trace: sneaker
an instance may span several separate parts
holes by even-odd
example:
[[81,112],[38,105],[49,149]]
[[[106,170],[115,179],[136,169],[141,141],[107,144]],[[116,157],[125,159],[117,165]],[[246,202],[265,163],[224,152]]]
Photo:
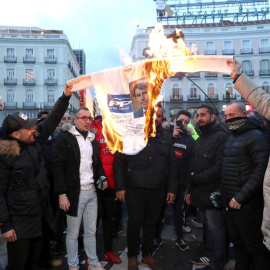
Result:
[[111,251],[108,252],[103,255],[104,260],[109,261],[110,261],[117,264],[122,262],[122,260],[116,255]]
[[189,227],[190,226],[197,228],[203,228],[203,224],[199,222],[194,219],[191,220],[186,223]]
[[163,243],[162,239],[160,237],[159,239],[155,238],[154,241],[154,245],[153,250],[156,251],[159,249],[159,248]]
[[209,258],[204,256],[199,256],[201,257],[194,257],[190,259],[191,262],[195,264],[202,265],[209,265],[210,260]]
[[176,240],[176,244],[180,249],[180,250],[184,251],[188,251],[190,249],[188,244],[182,239],[178,239]]
[[191,228],[187,226],[182,226],[182,229],[183,233],[190,233],[191,232]]
[[100,262],[96,262],[98,263],[94,266],[89,265],[88,270],[105,270],[102,266]]

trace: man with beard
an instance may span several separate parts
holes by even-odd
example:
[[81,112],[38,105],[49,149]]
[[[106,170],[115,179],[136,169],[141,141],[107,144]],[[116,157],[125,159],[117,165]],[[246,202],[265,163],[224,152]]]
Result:
[[253,269],[258,270],[267,270],[270,266],[270,253],[263,243],[263,236],[261,230],[261,226],[263,214],[263,180],[269,156],[269,144],[261,129],[260,123],[254,118],[246,118],[247,113],[244,104],[238,101],[235,101],[228,104],[225,110],[226,123],[231,133],[225,146],[224,157],[222,169],[222,179],[221,183],[222,203],[226,209],[225,214],[225,218],[230,240],[234,244],[236,256],[235,257],[237,270],[249,270],[253,264]]
[[71,95],[70,90],[66,85],[64,94],[60,97],[47,117],[41,124],[36,127],[37,122],[37,118],[30,119],[23,112],[16,112],[9,115],[3,120],[3,130],[6,138],[0,141],[0,220],[2,223],[1,231],[3,238],[7,243],[8,255],[8,269],[13,270],[37,269],[37,264],[39,259],[41,247],[42,227],[42,218],[44,210],[47,206],[48,190],[48,184],[42,151],[42,146],[53,132],[60,121],[69,104],[69,100]]
[[207,265],[204,269],[223,270],[225,262],[225,245],[226,239],[225,228],[225,224],[222,211],[213,204],[211,202],[210,197],[212,193],[218,191],[220,188],[221,168],[222,166],[223,150],[225,144],[228,136],[223,126],[215,121],[215,116],[213,107],[206,105],[201,105],[197,110],[196,118],[201,133],[200,137],[196,140],[195,152],[191,166],[191,176],[188,185],[188,194],[186,200],[188,204],[192,204],[199,208],[199,214],[204,225],[204,229],[206,245],[203,256],[191,258],[191,261],[196,264]]

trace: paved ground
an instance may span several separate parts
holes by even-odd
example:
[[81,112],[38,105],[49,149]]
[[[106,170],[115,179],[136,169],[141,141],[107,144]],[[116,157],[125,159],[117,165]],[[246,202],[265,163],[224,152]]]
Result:
[[[161,265],[164,270],[192,270],[202,266],[194,265],[190,262],[190,258],[195,255],[198,251],[202,242],[202,229],[192,228],[191,233],[184,234],[184,239],[188,242],[190,246],[190,250],[186,252],[183,252],[176,246],[174,241],[176,237],[172,223],[172,211],[170,207],[166,211],[165,227],[162,234],[163,244],[158,251],[154,255]],[[120,256],[122,260],[122,264],[114,264],[102,261],[103,250],[102,233],[101,229],[101,224],[99,224],[97,236],[97,252],[100,259],[105,269],[118,270],[127,270],[127,260],[126,237],[125,231],[126,227],[126,210],[124,210],[123,232],[113,239],[113,251]],[[80,270],[85,269],[84,264],[86,258],[85,253],[81,247],[80,249],[80,257],[79,257],[81,265]],[[53,255],[54,257],[63,261],[63,265],[57,269],[68,269],[65,255],[59,256]],[[226,268],[229,269],[233,269],[234,261],[230,260]],[[140,270],[150,269],[140,264],[139,266]],[[48,269],[52,270],[57,268],[39,268],[42,269]],[[138,258],[139,262],[142,258]]]

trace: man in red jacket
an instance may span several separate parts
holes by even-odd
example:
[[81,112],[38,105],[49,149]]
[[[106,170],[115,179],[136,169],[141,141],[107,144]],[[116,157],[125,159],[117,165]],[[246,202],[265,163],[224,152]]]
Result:
[[113,167],[114,155],[108,147],[102,132],[102,119],[100,116],[100,120],[94,120],[94,121],[91,127],[97,130],[96,139],[100,144],[100,156],[101,162],[105,173],[106,179],[107,177],[108,186],[106,190],[99,190],[100,199],[102,210],[103,236],[104,246],[104,259],[110,261],[114,263],[121,263],[121,259],[116,255],[112,251],[112,228],[113,218],[115,211],[116,206],[115,183],[113,173]]

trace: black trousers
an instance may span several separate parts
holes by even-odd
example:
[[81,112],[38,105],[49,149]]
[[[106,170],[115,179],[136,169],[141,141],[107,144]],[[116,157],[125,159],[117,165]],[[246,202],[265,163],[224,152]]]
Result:
[[141,228],[143,229],[142,234],[142,255],[146,256],[153,253],[153,245],[156,228],[159,216],[162,210],[163,205],[166,198],[166,189],[157,189],[135,188],[127,188],[126,193],[126,201],[128,214],[127,231],[127,239],[128,255],[129,257],[138,255],[140,251],[140,236]]
[[107,252],[112,250],[112,236],[113,218],[115,213],[116,205],[116,199],[115,201],[116,196],[115,189],[107,189],[103,191],[99,190],[100,194],[100,199],[102,206],[102,215],[103,233],[104,249],[104,253],[108,253]]
[[42,239],[40,238],[32,238],[30,239],[24,239],[18,240],[14,242],[8,242],[7,244],[8,258],[8,270],[37,270],[38,268],[38,263],[39,261],[42,244]]
[[249,270],[252,265],[254,270],[270,270],[270,251],[264,246],[263,241],[263,236],[261,230],[261,226],[263,214],[263,209],[234,210],[230,209],[225,212],[225,217],[229,235],[231,241],[234,245],[235,249],[235,259],[236,263],[235,270]]

